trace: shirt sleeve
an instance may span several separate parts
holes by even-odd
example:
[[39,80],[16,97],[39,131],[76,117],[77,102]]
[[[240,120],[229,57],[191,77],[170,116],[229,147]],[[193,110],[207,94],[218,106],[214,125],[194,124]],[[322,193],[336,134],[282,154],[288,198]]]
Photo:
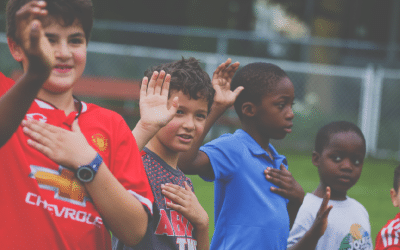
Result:
[[13,79],[8,78],[3,74],[0,71],[0,96],[3,96],[14,84],[15,83]]
[[225,180],[230,178],[234,172],[237,165],[237,161],[241,159],[236,159],[237,153],[234,152],[235,148],[232,148],[232,143],[230,143],[226,140],[222,139],[226,136],[224,135],[208,143],[201,147],[200,146],[200,151],[202,151],[207,155],[209,159],[214,172],[214,179],[210,179],[203,176],[199,176],[206,181]]
[[121,121],[119,122],[118,131],[114,131],[120,136],[116,136],[118,139],[112,153],[111,160],[110,159],[111,164],[110,169],[113,174],[123,186],[143,204],[150,212],[152,215],[153,211],[152,205],[154,201],[154,197],[145,171],[137,144],[128,126],[121,116]]
[[296,218],[293,226],[289,234],[288,243],[287,242],[287,247],[291,247],[301,240],[301,239],[305,234],[311,227],[314,222],[315,218],[308,210],[304,205],[306,205],[303,203],[302,207],[300,207],[299,211]]

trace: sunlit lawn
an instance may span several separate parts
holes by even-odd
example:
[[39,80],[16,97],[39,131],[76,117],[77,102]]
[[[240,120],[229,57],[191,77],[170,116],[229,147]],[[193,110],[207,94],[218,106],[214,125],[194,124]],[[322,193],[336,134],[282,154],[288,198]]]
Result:
[[[370,159],[366,159],[363,167],[363,171],[360,180],[353,188],[349,190],[348,195],[363,204],[369,213],[371,226],[373,243],[377,234],[381,228],[388,220],[393,218],[399,210],[392,205],[389,192],[393,182],[393,173],[394,169],[399,163],[394,161],[390,161]],[[310,155],[281,152],[286,155],[289,163],[289,168],[295,178],[302,186],[305,192],[311,192],[317,187],[319,180],[317,170],[312,164]],[[194,184],[196,194],[200,202],[208,213],[210,218],[210,239],[214,230],[214,197],[213,184],[204,181],[200,178],[196,176],[189,176],[192,180]]]

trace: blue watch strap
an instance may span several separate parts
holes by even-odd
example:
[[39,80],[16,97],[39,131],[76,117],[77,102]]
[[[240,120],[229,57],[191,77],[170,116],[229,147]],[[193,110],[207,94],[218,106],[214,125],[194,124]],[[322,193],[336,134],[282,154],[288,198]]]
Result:
[[99,153],[98,152],[94,160],[89,164],[87,165],[90,166],[92,168],[95,173],[97,173],[98,170],[100,166],[103,161],[103,160]]

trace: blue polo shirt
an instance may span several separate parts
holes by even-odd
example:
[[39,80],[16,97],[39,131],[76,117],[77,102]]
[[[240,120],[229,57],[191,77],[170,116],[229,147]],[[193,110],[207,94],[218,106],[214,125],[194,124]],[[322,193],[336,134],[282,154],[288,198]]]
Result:
[[289,232],[289,218],[287,210],[287,204],[288,200],[277,194],[271,192],[270,187],[274,185],[265,179],[264,170],[268,167],[279,169],[281,164],[287,165],[286,157],[278,154],[270,143],[269,148],[273,156],[273,161],[266,152],[246,131],[239,129],[233,134],[225,134],[201,147],[200,150],[208,155],[216,178],[212,180],[202,177],[205,181],[214,181],[215,193],[215,229],[210,249],[247,249],[251,250],[262,249],[286,249]]

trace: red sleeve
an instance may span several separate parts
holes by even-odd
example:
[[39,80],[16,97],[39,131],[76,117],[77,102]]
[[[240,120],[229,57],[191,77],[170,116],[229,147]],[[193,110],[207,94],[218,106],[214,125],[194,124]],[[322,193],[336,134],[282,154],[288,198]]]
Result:
[[0,71],[0,96],[3,96],[14,84],[15,83],[13,79],[8,78],[3,74]]
[[119,124],[116,138],[119,142],[114,146],[118,147],[113,149],[114,156],[111,156],[111,163],[110,170],[123,186],[143,204],[153,214],[152,206],[154,199],[152,191],[144,168],[139,150],[131,131],[125,121],[121,118],[120,126]]
[[399,249],[400,249],[400,221],[399,219],[396,219],[389,221],[381,230],[376,237],[376,241],[375,250]]

